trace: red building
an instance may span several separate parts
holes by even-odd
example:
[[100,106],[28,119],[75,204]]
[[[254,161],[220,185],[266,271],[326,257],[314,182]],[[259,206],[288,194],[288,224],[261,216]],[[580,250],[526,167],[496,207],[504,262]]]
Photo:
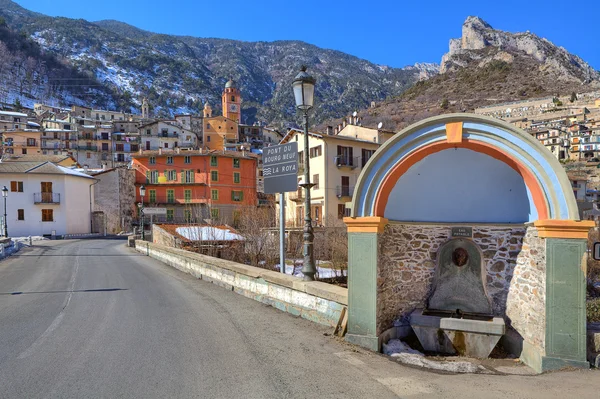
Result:
[[206,219],[211,219],[224,223],[232,223],[237,213],[244,207],[256,207],[258,203],[256,186],[257,172],[257,158],[238,152],[213,153],[194,150],[181,150],[179,151],[146,151],[132,156],[133,167],[136,171],[136,202],[141,203],[139,188],[143,184],[146,189],[144,200],[144,207],[160,207],[168,209],[166,216],[154,217],[158,221],[189,222],[199,223]]

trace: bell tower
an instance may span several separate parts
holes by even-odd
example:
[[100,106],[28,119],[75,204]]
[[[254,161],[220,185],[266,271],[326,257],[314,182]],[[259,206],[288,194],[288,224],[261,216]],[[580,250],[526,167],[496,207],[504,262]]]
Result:
[[203,114],[204,118],[211,118],[212,116],[212,109],[209,103],[207,102],[206,102],[203,110]]
[[142,118],[144,119],[148,119],[149,117],[149,106],[147,98],[143,98],[142,105]]
[[239,89],[236,87],[236,83],[230,79],[226,84],[224,90],[222,94],[222,100],[223,116],[232,120],[236,121],[237,123],[241,123],[241,103],[242,101]]

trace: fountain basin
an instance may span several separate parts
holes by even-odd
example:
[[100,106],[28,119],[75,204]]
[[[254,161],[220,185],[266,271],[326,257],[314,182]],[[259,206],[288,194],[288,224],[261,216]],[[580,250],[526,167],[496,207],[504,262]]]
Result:
[[464,315],[463,318],[444,317],[427,312],[422,309],[417,309],[411,313],[410,324],[418,338],[425,351],[446,354],[455,354],[477,358],[487,358],[506,331],[504,319],[497,317],[486,318],[479,316],[468,319],[469,315]]

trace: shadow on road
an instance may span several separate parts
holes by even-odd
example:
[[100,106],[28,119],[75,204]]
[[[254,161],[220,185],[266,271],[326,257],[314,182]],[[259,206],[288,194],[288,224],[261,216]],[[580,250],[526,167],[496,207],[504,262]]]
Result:
[[14,295],[35,294],[40,294],[63,293],[67,293],[90,292],[103,292],[120,291],[127,290],[129,289],[115,288],[106,288],[104,289],[99,289],[77,290],[70,290],[54,291],[32,292],[18,292],[4,293],[0,293],[0,295]]

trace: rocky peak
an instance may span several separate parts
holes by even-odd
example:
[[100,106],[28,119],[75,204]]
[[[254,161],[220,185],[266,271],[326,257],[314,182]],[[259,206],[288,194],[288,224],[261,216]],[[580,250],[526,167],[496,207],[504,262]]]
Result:
[[517,57],[530,57],[538,63],[540,72],[547,71],[556,75],[557,79],[577,80],[583,83],[600,80],[600,74],[579,57],[571,54],[563,48],[556,46],[548,40],[540,37],[528,31],[523,33],[512,33],[496,30],[481,18],[474,16],[470,16],[463,22],[461,39],[450,39],[449,52],[444,55],[440,67],[440,73],[444,73],[473,65],[482,67],[494,60],[499,60],[510,63]]

